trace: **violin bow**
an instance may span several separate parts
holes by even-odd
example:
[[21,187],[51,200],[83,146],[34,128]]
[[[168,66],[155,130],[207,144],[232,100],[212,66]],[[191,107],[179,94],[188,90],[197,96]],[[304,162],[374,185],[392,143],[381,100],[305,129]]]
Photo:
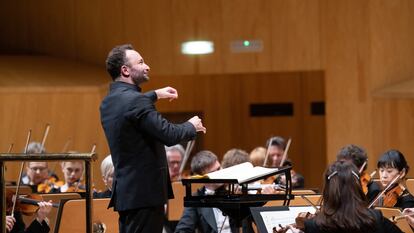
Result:
[[291,138],[289,138],[284,151],[281,162],[279,166],[280,167],[282,167],[287,158],[287,154],[289,150],[291,143],[292,139],[291,141]]
[[373,178],[377,172],[377,170],[374,170],[370,175],[371,178]]
[[272,146],[273,141],[273,137],[271,137],[271,139],[268,145],[266,152],[265,158],[263,163],[263,167],[267,167],[266,166],[268,162],[269,151],[271,146]]
[[309,199],[310,198],[308,198],[304,195],[300,195],[301,197],[302,198],[316,210],[317,213],[319,210],[316,205],[312,203]]
[[[24,160],[21,164],[20,168],[19,177],[17,181],[16,190],[15,195],[12,200],[13,202],[13,204],[11,212],[11,216],[14,217],[14,213],[17,199],[20,187],[20,181],[22,177],[23,168],[24,168],[25,161]],[[24,154],[27,154],[28,146],[31,137],[32,131],[33,130],[29,129],[28,135],[27,135],[25,148],[24,150]]]
[[185,151],[183,160],[180,167],[179,174],[183,174],[182,173],[185,167],[187,161],[194,146],[195,142],[195,140],[190,140],[192,141],[188,141],[187,144]]
[[46,140],[47,139],[50,128],[50,124],[48,123],[47,122],[45,129],[45,130],[41,143],[41,149],[43,150]]
[[384,189],[384,190],[381,191],[369,205],[368,208],[371,208],[374,204],[375,203],[376,203],[381,196],[389,190],[391,186],[399,180],[401,176],[401,174],[397,175]]
[[367,164],[368,159],[367,161],[366,159],[362,165],[359,170],[359,174],[361,174],[364,170]]
[[13,149],[14,145],[15,144],[11,143],[8,150],[8,153],[11,153],[12,149]]

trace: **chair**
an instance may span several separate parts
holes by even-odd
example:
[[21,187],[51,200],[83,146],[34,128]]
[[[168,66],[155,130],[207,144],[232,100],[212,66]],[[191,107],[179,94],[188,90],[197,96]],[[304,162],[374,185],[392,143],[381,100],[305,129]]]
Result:
[[[397,208],[376,207],[375,207],[375,209],[380,210],[385,218],[387,218],[391,220],[391,222],[393,217],[401,216],[402,214],[401,210]],[[413,232],[411,228],[405,219],[406,218],[403,218],[399,220],[394,223],[404,232]]]
[[[81,198],[80,194],[76,193],[58,193],[54,194],[38,194],[44,199],[42,200],[47,201],[51,200],[54,203],[60,203],[62,199],[63,200],[75,199],[79,199]],[[50,232],[54,232],[54,230],[57,218],[58,213],[58,209],[57,208],[53,208],[48,216],[50,229]],[[34,219],[36,217],[32,216],[24,216],[23,214],[23,220],[26,226],[29,226]]]
[[[173,190],[174,194],[174,199],[170,199],[168,202],[167,207],[167,219],[170,221],[179,221],[181,217],[184,210],[185,185],[184,187],[181,182],[173,182],[172,185]],[[197,189],[202,187],[204,185],[200,184],[195,184],[193,185],[192,186],[192,191],[193,193],[197,191]]]
[[[54,233],[65,233],[82,232],[86,232],[86,218],[84,210],[85,208],[85,199],[80,199],[76,200],[65,200],[59,209],[55,230]],[[104,199],[93,199],[92,212],[93,232],[106,232],[111,233],[119,231],[118,222],[119,214],[111,209],[107,209],[110,199],[106,198]]]

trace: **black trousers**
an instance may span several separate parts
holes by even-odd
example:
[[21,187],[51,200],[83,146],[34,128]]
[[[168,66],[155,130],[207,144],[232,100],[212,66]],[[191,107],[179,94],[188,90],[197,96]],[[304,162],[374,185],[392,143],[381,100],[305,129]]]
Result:
[[124,211],[119,211],[119,232],[122,233],[162,233],[164,217],[164,206],[142,208]]

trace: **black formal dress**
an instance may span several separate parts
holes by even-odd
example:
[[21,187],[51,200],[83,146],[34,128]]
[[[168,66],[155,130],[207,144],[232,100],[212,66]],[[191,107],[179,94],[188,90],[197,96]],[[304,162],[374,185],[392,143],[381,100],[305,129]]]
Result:
[[164,212],[164,205],[168,199],[173,197],[164,145],[171,146],[183,141],[192,140],[196,135],[196,129],[189,121],[182,124],[171,124],[158,113],[154,105],[157,97],[154,91],[143,94],[140,88],[134,85],[123,82],[112,82],[109,93],[103,100],[100,107],[101,121],[110,149],[114,166],[114,177],[112,194],[109,207],[113,207],[120,215],[120,232],[161,232]]
[[16,220],[16,221],[12,230],[10,233],[48,233],[50,230],[50,228],[46,221],[42,221],[42,223],[38,222],[36,219],[28,226],[30,227],[25,228],[25,225],[22,218],[21,213],[17,212],[15,212],[14,217]]
[[[370,210],[375,219],[376,223],[375,229],[371,231],[365,231],[365,233],[402,233],[402,232],[397,226],[387,219],[383,217],[382,213],[378,210]],[[305,227],[304,232],[309,233],[347,233],[352,232],[348,230],[350,229],[337,229],[334,231],[325,231],[320,228],[315,222],[312,218],[311,220],[309,220],[305,221]]]

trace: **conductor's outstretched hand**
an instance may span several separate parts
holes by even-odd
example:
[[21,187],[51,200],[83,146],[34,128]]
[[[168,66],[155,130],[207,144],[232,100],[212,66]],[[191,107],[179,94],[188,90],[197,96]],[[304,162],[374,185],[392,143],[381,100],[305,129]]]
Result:
[[163,88],[155,90],[155,92],[157,96],[158,99],[169,99],[169,101],[171,101],[178,98],[178,94],[177,90],[171,87],[166,87],[164,88]]
[[193,124],[196,129],[197,133],[198,132],[202,131],[200,132],[206,133],[206,128],[203,126],[202,121],[198,116],[196,116],[192,117],[192,118],[188,120],[191,124]]

